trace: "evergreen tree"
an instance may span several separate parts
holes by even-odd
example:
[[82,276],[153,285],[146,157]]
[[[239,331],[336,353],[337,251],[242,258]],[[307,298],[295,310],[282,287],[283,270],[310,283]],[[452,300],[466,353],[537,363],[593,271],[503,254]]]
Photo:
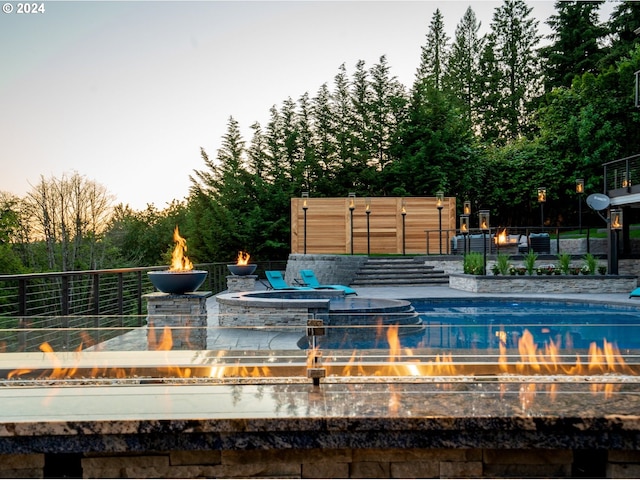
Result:
[[545,81],[545,88],[547,92],[556,87],[570,87],[573,78],[586,72],[595,73],[598,69],[598,65],[604,54],[600,46],[607,30],[598,23],[598,9],[605,1],[563,1],[555,2],[557,14],[552,16],[547,22],[554,32],[549,37],[554,41],[551,45],[541,48],[540,53],[546,59],[544,67]]
[[503,133],[506,129],[506,120],[502,115],[502,92],[501,88],[502,76],[498,61],[495,54],[495,39],[493,35],[489,34],[485,38],[484,46],[481,54],[478,68],[479,72],[477,79],[477,86],[479,94],[477,103],[478,121],[475,127],[479,132],[480,137],[483,143],[490,145],[499,143],[500,139],[503,138]]
[[443,16],[438,7],[433,15],[426,38],[426,43],[421,49],[421,53],[420,64],[417,71],[414,87],[418,85],[418,88],[426,83],[430,86],[438,90],[442,90],[442,81],[446,70],[447,58],[447,46],[449,39],[444,30],[444,25]]
[[468,131],[473,131],[473,125],[479,124],[478,111],[478,104],[483,91],[479,81],[480,75],[480,60],[482,56],[485,39],[479,36],[480,23],[477,19],[474,11],[469,6],[456,28],[455,39],[452,45],[448,59],[447,68],[444,78],[446,89],[452,93],[454,97],[460,99],[460,110],[467,124]]
[[[318,171],[312,173],[316,183],[314,184],[313,189],[317,194],[332,196],[336,196],[338,192],[334,181],[336,173],[340,164],[338,156],[338,149],[336,140],[337,128],[336,119],[334,116],[334,108],[331,94],[326,83],[321,86],[312,102],[312,108],[313,122],[315,127],[316,145],[316,161],[315,165]],[[311,185],[306,185],[306,190],[311,192]]]
[[636,29],[640,28],[640,2],[628,0],[617,2],[608,22],[609,37],[609,46],[607,55],[601,61],[600,65],[602,70],[615,65],[620,58],[629,56],[631,51],[640,43],[640,36],[635,33]]
[[371,70],[370,88],[372,93],[370,106],[371,114],[371,134],[372,150],[374,154],[369,163],[376,171],[381,171],[392,159],[390,152],[391,143],[398,124],[403,118],[406,102],[404,88],[395,77],[390,77],[390,69],[385,56],[381,56],[379,62]]
[[532,100],[540,95],[540,70],[539,61],[535,48],[540,39],[537,29],[538,21],[531,17],[532,8],[528,6],[524,0],[504,0],[503,5],[497,8],[494,13],[491,25],[492,33],[495,43],[495,53],[501,73],[500,93],[503,99],[498,105],[499,115],[506,120],[506,129],[501,133],[505,140],[516,139],[525,135],[530,132],[532,108]]

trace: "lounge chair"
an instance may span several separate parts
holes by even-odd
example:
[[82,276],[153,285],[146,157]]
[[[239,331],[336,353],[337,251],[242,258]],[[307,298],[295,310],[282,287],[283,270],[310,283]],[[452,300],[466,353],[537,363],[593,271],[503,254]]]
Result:
[[313,290],[313,288],[308,286],[292,286],[287,284],[282,275],[280,271],[265,271],[266,278],[271,288],[275,290]]
[[321,285],[312,270],[300,270],[300,276],[302,280],[304,285],[311,287],[315,289],[331,289],[340,290],[344,291],[345,295],[357,295],[356,290],[347,286],[335,284],[327,285]]
[[636,297],[640,297],[640,287],[639,287],[630,292],[629,297],[629,298]]

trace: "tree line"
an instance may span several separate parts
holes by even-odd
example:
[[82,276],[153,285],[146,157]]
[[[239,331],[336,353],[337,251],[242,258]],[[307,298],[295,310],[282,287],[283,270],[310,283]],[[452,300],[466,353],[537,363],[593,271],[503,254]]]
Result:
[[446,36],[444,15],[437,8],[429,23],[412,86],[403,85],[393,76],[385,54],[371,67],[359,60],[351,72],[343,63],[334,78],[315,91],[271,107],[267,124],[251,124],[251,138],[245,139],[237,120],[231,115],[215,156],[201,149],[202,167],[190,175],[191,187],[188,197],[161,210],[152,205],[139,212],[121,204],[114,206],[105,187],[76,173],[60,178],[43,178],[24,199],[5,194],[0,199],[0,272],[63,270],[165,264],[172,245],[171,234],[176,223],[188,241],[190,257],[197,262],[229,261],[242,249],[251,252],[255,259],[285,259],[290,247],[290,198],[307,191],[312,196],[340,197],[352,192],[359,196],[432,196],[438,190],[491,212],[493,225],[520,226],[539,224],[535,189],[541,185],[548,189],[545,224],[552,225],[577,225],[575,179],[584,177],[587,194],[602,190],[602,163],[640,152],[640,116],[634,105],[634,73],[640,69],[639,37],[633,31],[640,26],[640,4],[630,1],[617,2],[609,18],[600,22],[598,12],[604,1],[557,1],[554,15],[546,21],[553,32],[547,40],[541,36],[530,6],[523,0],[506,0],[494,10],[488,33],[480,35],[481,26],[471,6],[458,22],[453,39]]

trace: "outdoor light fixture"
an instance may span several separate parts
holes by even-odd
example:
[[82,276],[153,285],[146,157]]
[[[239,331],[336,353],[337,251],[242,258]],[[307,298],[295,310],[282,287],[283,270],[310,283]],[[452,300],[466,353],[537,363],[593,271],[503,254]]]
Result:
[[463,215],[465,215],[469,216],[471,213],[471,203],[469,200],[465,200],[463,204]]
[[484,231],[488,231],[490,227],[489,226],[490,214],[489,210],[480,210],[478,214],[479,222],[479,227]]
[[547,194],[546,188],[544,187],[539,187],[537,190],[537,199],[539,203],[543,203],[546,202]]
[[370,255],[370,229],[371,199],[367,196],[365,199],[365,210],[367,222],[367,254]]
[[351,255],[355,254],[354,253],[354,249],[353,240],[354,236],[353,213],[355,209],[355,199],[356,195],[351,191],[348,195],[349,202],[350,220],[350,235],[351,251]]
[[310,192],[306,191],[301,194],[303,200],[302,207],[304,215],[303,220],[303,253],[306,254],[307,252],[307,217],[308,203],[309,193]]
[[440,255],[442,255],[442,210],[444,206],[444,191],[436,191],[436,208],[438,209],[439,221],[439,245]]
[[466,254],[467,252],[466,246],[467,240],[467,235],[469,232],[469,215],[460,215],[460,232],[463,236],[463,253]]
[[541,226],[544,227],[544,203],[546,202],[547,196],[547,191],[545,187],[538,187],[537,192],[537,201],[538,201],[540,205],[541,219]]
[[626,171],[624,172],[622,172],[622,185],[621,183],[622,188],[627,188],[631,186],[630,175],[631,174]]
[[584,192],[584,179],[582,178],[577,178],[576,181],[576,192],[578,195],[578,200],[579,222],[579,233],[582,234],[582,207],[581,209],[582,201],[582,195]]
[[610,213],[611,217],[611,229],[614,230],[618,230],[616,231],[622,230],[623,226],[623,213],[622,209],[612,209]]
[[479,226],[483,232],[483,253],[484,251],[483,260],[483,275],[486,275],[487,253],[487,240],[486,235],[490,228],[490,214],[489,210],[480,210],[478,216],[479,214]]
[[406,253],[406,247],[405,236],[406,232],[405,223],[405,218],[407,213],[405,200],[403,198],[401,206],[402,224],[402,245],[403,255],[407,254]]
[[619,208],[610,210],[610,228],[613,235],[611,248],[610,250],[609,269],[609,273],[616,275],[619,273],[618,268],[619,233],[623,228],[623,210]]

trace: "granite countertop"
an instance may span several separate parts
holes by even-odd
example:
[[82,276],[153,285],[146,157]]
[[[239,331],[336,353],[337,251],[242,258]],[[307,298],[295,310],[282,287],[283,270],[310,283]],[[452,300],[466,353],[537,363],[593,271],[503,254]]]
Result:
[[217,448],[333,448],[349,446],[406,448],[410,447],[593,448],[640,448],[640,385],[619,383],[605,389],[605,385],[574,382],[525,384],[490,382],[458,383],[322,383],[318,388],[308,383],[241,385],[220,384],[186,385],[126,385],[71,387],[0,387],[0,453],[20,453],[53,449],[80,451],[90,447],[97,451],[132,451],[153,448],[167,449]]

